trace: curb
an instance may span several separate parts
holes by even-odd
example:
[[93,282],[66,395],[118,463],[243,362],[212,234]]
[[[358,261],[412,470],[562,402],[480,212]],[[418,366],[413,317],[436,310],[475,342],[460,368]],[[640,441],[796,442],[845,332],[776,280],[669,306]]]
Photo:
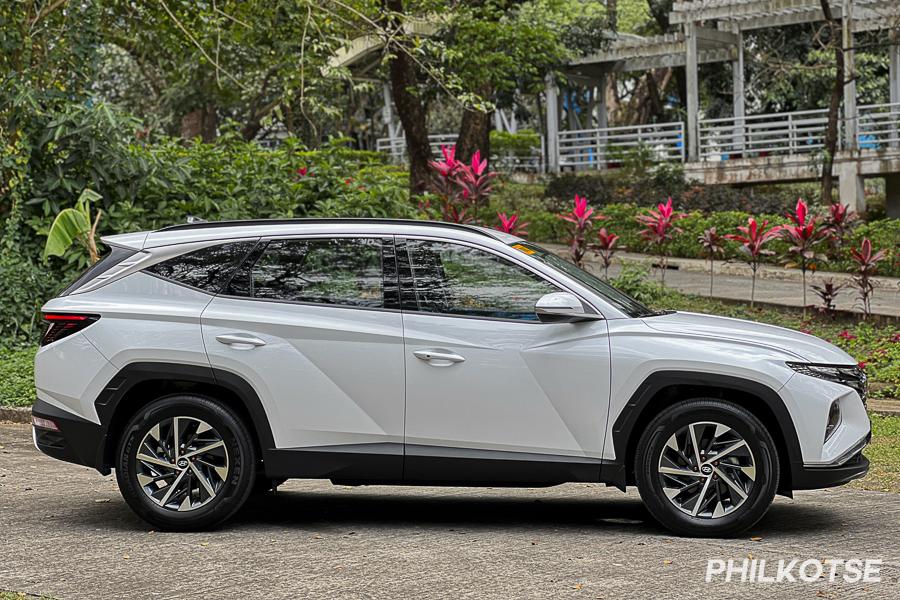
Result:
[[900,416],[900,401],[891,399],[872,398],[874,399],[869,399],[867,409],[870,412],[885,416]]
[[31,407],[0,407],[0,422],[8,422],[30,424],[31,422]]

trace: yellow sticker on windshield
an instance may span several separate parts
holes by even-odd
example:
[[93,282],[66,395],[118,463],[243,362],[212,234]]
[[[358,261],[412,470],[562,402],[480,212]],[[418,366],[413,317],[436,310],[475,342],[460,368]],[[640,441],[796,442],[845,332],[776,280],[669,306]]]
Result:
[[530,249],[523,245],[519,244],[515,244],[511,246],[511,247],[524,253],[528,255],[532,255],[536,252],[534,250]]

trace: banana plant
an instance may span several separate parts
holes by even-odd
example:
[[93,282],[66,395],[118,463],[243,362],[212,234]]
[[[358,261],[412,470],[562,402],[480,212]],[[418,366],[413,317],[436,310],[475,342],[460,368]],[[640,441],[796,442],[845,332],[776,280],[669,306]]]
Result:
[[97,227],[102,215],[102,210],[98,208],[92,217],[90,204],[101,199],[101,195],[90,189],[84,189],[76,202],[75,206],[62,210],[55,218],[48,233],[43,255],[45,259],[50,256],[63,256],[72,245],[77,243],[84,247],[88,252],[90,264],[96,263],[99,257],[96,240]]

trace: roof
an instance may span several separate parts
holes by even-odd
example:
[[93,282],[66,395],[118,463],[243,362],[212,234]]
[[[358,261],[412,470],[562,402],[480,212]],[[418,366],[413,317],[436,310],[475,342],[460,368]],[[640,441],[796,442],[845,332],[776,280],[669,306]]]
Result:
[[225,239],[255,238],[265,236],[287,236],[308,233],[342,234],[347,233],[369,233],[373,235],[408,234],[422,234],[432,230],[449,230],[474,236],[482,236],[508,243],[510,239],[516,239],[488,228],[471,225],[425,220],[361,218],[295,218],[291,219],[265,219],[187,223],[162,228],[154,231],[102,237],[105,244],[126,247],[138,250],[176,244],[213,242]]

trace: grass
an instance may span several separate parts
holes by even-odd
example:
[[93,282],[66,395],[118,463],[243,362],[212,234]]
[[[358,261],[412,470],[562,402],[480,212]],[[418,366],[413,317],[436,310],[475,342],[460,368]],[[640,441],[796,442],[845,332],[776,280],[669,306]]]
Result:
[[27,407],[32,405],[35,400],[35,392],[33,374],[33,365],[36,348],[31,347],[16,349],[0,349],[0,406],[16,406]]
[[873,433],[872,441],[864,452],[871,462],[870,470],[866,477],[850,484],[854,487],[867,490],[873,490],[900,493],[900,417],[870,414]]

